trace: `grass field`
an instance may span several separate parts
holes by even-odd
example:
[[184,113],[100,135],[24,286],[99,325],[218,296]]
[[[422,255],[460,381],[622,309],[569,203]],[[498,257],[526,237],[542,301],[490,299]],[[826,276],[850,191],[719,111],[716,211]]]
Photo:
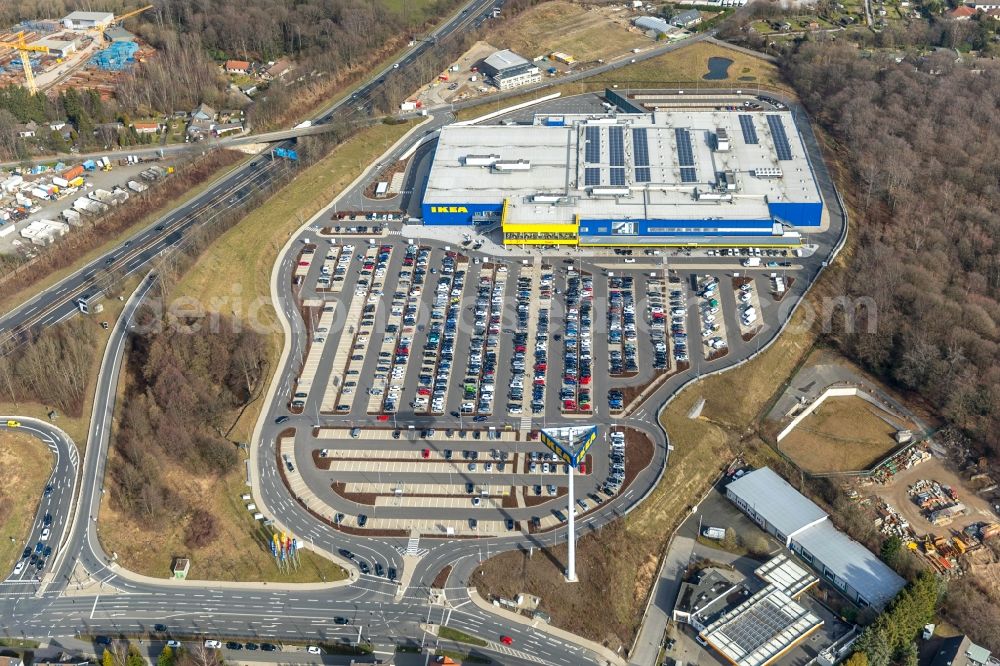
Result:
[[[760,443],[756,435],[757,424],[771,398],[815,344],[816,335],[813,330],[796,324],[804,320],[801,312],[775,344],[753,362],[723,374],[705,378],[685,390],[663,411],[661,421],[674,448],[665,475],[650,497],[625,518],[577,540],[577,564],[580,583],[568,585],[561,580],[567,552],[564,546],[537,553],[530,559],[519,553],[505,553],[486,562],[474,576],[483,597],[491,593],[511,598],[522,591],[542,597],[541,608],[552,616],[553,624],[609,646],[613,650],[629,647],[641,621],[644,605],[672,530],[681,522],[734,455]],[[692,420],[686,417],[694,404],[704,397],[705,403],[700,419]],[[770,449],[760,447],[765,456]],[[578,590],[594,591],[584,595]]]
[[560,0],[539,4],[508,21],[501,22],[498,28],[490,32],[489,41],[531,58],[557,51],[571,55],[579,62],[594,61],[624,54],[634,47],[649,46],[653,42],[638,32],[627,29],[623,24],[611,19],[606,8],[594,7],[588,9],[581,5]]
[[[667,87],[683,84],[701,87],[713,87],[738,85],[752,87],[758,85],[780,89],[794,97],[794,93],[783,81],[777,67],[765,60],[707,42],[695,42],[683,48],[643,61],[574,82],[558,85],[535,92],[503,99],[499,102],[488,97],[483,98],[483,104],[458,111],[455,116],[460,120],[469,120],[500,107],[511,106],[560,91],[564,97],[589,92],[601,92],[609,87]],[[708,72],[707,65],[708,59],[713,56],[727,58],[733,61],[728,71],[729,78],[718,81],[705,82],[701,77]]]
[[889,453],[897,445],[893,437],[897,429],[876,415],[879,411],[875,406],[860,398],[851,396],[828,398],[779,443],[779,448],[806,471],[815,472],[845,471],[866,469]]
[[[269,277],[278,252],[290,234],[355,179],[365,167],[413,126],[380,124],[360,131],[322,161],[308,169],[238,224],[216,239],[170,291],[172,298],[189,298],[219,310],[226,315],[251,316],[274,333],[267,336],[269,366],[273,369],[280,355],[282,337],[270,299]],[[219,481],[187,473],[175,465],[164,466],[163,473],[175,481],[174,489],[212,511],[223,534],[207,547],[192,553],[192,578],[230,580],[265,580],[295,582],[340,579],[345,573],[338,567],[306,551],[302,568],[291,576],[276,571],[269,551],[262,546],[258,523],[252,520],[239,497],[250,490],[244,484],[244,466]],[[118,515],[107,504],[102,508],[101,533],[105,549],[117,551],[123,566],[148,575],[167,576],[171,556],[188,551],[183,544],[183,520],[171,531],[154,531]],[[249,441],[260,407],[256,403],[243,414],[230,436],[234,440]]]
[[438,630],[438,636],[441,638],[458,642],[470,644],[482,647],[487,645],[487,641],[482,639],[465,633],[459,630],[444,626],[440,626]]
[[34,436],[0,429],[0,469],[4,469],[4,481],[0,488],[0,571],[9,572],[23,549],[42,493],[53,466],[53,456],[46,446]]

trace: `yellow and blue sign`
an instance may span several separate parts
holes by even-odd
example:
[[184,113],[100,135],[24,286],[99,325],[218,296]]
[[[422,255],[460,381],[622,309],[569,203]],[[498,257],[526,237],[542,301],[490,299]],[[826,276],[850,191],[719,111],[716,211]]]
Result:
[[541,442],[562,460],[575,468],[579,467],[597,436],[597,426],[585,426],[583,427],[565,427],[542,430],[540,436]]

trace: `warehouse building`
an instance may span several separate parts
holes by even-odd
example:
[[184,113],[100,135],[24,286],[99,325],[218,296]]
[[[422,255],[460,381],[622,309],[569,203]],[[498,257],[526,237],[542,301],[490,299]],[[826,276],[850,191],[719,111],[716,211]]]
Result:
[[499,90],[504,90],[541,81],[541,74],[538,67],[521,56],[509,50],[496,51],[484,60],[478,68]]
[[74,11],[62,19],[63,26],[68,29],[78,30],[99,29],[105,29],[114,21],[114,13],[107,12]]
[[481,126],[453,125],[442,128],[423,200],[423,223],[501,226],[505,245],[643,246],[676,245],[793,247],[802,244],[802,231],[822,231],[823,203],[802,141],[789,111],[761,113],[721,111],[657,111],[650,113],[537,117],[532,125]]
[[871,552],[836,529],[822,509],[800,493],[773,471],[765,467],[746,474],[728,484],[726,491],[727,497],[767,532],[775,537],[851,600],[860,606],[884,607],[904,586],[906,582]]
[[35,47],[42,47],[47,49],[47,53],[52,56],[58,58],[64,58],[77,51],[77,44],[76,40],[70,39],[65,39],[60,36],[58,37],[49,37],[33,42],[31,45]]

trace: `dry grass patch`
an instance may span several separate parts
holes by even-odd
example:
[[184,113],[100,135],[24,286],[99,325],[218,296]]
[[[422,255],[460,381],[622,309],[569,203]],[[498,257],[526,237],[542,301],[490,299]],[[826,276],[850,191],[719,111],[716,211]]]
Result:
[[557,0],[538,5],[501,24],[489,34],[488,41],[510,49],[530,59],[556,51],[570,54],[579,62],[594,61],[625,53],[634,47],[647,46],[653,43],[638,31],[630,30],[622,23],[612,19],[608,8],[595,6],[588,7],[562,0]]
[[20,556],[36,512],[38,500],[51,473],[54,461],[52,454],[42,442],[33,436],[8,430],[0,430],[0,469],[4,469],[4,481],[0,488],[0,571],[8,572]]
[[896,431],[895,427],[879,417],[880,410],[859,397],[837,397],[827,399],[780,442],[779,448],[799,466],[810,472],[848,471],[866,469],[886,455],[897,446],[893,437]]

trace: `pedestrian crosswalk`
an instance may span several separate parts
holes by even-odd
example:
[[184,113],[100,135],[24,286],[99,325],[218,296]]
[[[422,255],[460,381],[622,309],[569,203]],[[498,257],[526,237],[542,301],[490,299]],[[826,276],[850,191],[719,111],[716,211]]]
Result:
[[520,420],[520,425],[519,429],[523,432],[526,431],[530,431],[532,428],[532,415],[523,415]]
[[544,664],[548,663],[546,660],[529,653],[511,648],[502,644],[493,643],[491,646],[492,649],[500,653],[515,657],[522,660],[531,661],[537,663]]
[[391,236],[401,236],[403,232],[399,229],[389,229],[388,231],[388,235]]
[[422,556],[429,552],[427,548],[420,548],[419,544],[420,542],[420,533],[415,530],[411,530],[405,550],[402,550],[402,554],[410,556]]

